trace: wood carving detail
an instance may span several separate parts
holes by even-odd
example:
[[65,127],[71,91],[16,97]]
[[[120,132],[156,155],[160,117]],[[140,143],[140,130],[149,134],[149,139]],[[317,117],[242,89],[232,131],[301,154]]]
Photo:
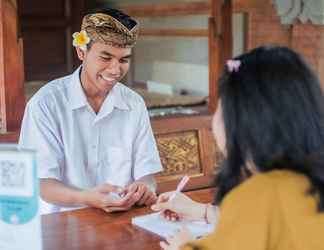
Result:
[[156,139],[157,145],[164,170],[159,176],[186,174],[201,173],[201,165],[199,147],[199,142],[198,133],[195,131],[186,131],[188,132],[174,133],[170,134],[158,135]]

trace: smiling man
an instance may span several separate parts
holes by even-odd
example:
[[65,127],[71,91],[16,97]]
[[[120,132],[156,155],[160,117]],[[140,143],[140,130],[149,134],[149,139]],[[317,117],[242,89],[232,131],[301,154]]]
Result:
[[151,128],[147,110],[143,100],[140,96],[119,82],[128,71],[132,53],[132,48],[135,44],[138,33],[138,24],[134,19],[117,10],[110,9],[104,12],[86,15],[83,19],[81,31],[73,34],[73,44],[76,48],[78,58],[82,61],[82,65],[72,74],[49,83],[37,92],[27,104],[23,120],[19,143],[20,147],[36,149],[38,153],[38,174],[40,178],[40,183],[42,203],[41,212],[46,213],[87,206],[97,207],[107,212],[127,210],[135,204],[151,205],[156,199],[155,189],[156,185],[152,175],[162,170],[161,164]]

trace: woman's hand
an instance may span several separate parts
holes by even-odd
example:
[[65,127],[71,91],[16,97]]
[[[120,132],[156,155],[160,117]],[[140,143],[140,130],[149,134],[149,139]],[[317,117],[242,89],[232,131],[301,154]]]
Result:
[[195,239],[193,235],[190,233],[188,229],[184,227],[174,236],[168,237],[166,238],[166,242],[162,241],[160,243],[161,248],[165,250],[177,250],[183,245],[186,243]]
[[206,204],[196,202],[192,200],[187,196],[182,193],[178,193],[172,200],[170,197],[174,192],[168,192],[161,194],[158,198],[157,202],[151,208],[155,211],[161,211],[165,219],[174,221],[175,220],[185,219],[190,220],[202,220],[204,219]]

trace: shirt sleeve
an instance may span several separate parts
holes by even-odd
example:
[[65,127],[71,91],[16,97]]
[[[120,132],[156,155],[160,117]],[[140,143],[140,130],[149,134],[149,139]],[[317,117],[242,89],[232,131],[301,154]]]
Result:
[[57,122],[55,122],[55,118],[47,105],[38,101],[39,102],[31,102],[27,104],[24,115],[19,140],[19,147],[36,150],[37,154],[38,174],[39,178],[52,178],[62,181],[62,170],[64,157],[62,144],[59,133]]
[[135,137],[134,146],[133,160],[134,164],[133,171],[133,177],[136,181],[144,176],[157,173],[163,170],[159,155],[152,130],[149,117],[148,112],[145,105],[143,100],[141,110],[140,119],[137,136]]
[[202,239],[186,244],[181,250],[197,249],[206,250],[216,249],[227,250],[235,250],[239,249],[244,250],[250,249],[259,250],[273,249],[278,239],[280,227],[278,217],[278,207],[273,204],[278,204],[276,194],[272,183],[265,177],[259,176],[247,181],[231,192],[226,196],[221,206],[220,218],[214,233]]

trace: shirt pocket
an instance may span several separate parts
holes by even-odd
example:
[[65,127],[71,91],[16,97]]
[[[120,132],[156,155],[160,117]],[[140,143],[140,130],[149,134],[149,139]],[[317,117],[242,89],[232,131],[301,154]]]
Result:
[[129,148],[121,147],[116,147],[110,146],[105,148],[105,152],[103,164],[102,169],[103,167],[103,172],[102,172],[105,183],[109,183],[115,185],[124,186],[132,181],[132,162],[131,151]]

